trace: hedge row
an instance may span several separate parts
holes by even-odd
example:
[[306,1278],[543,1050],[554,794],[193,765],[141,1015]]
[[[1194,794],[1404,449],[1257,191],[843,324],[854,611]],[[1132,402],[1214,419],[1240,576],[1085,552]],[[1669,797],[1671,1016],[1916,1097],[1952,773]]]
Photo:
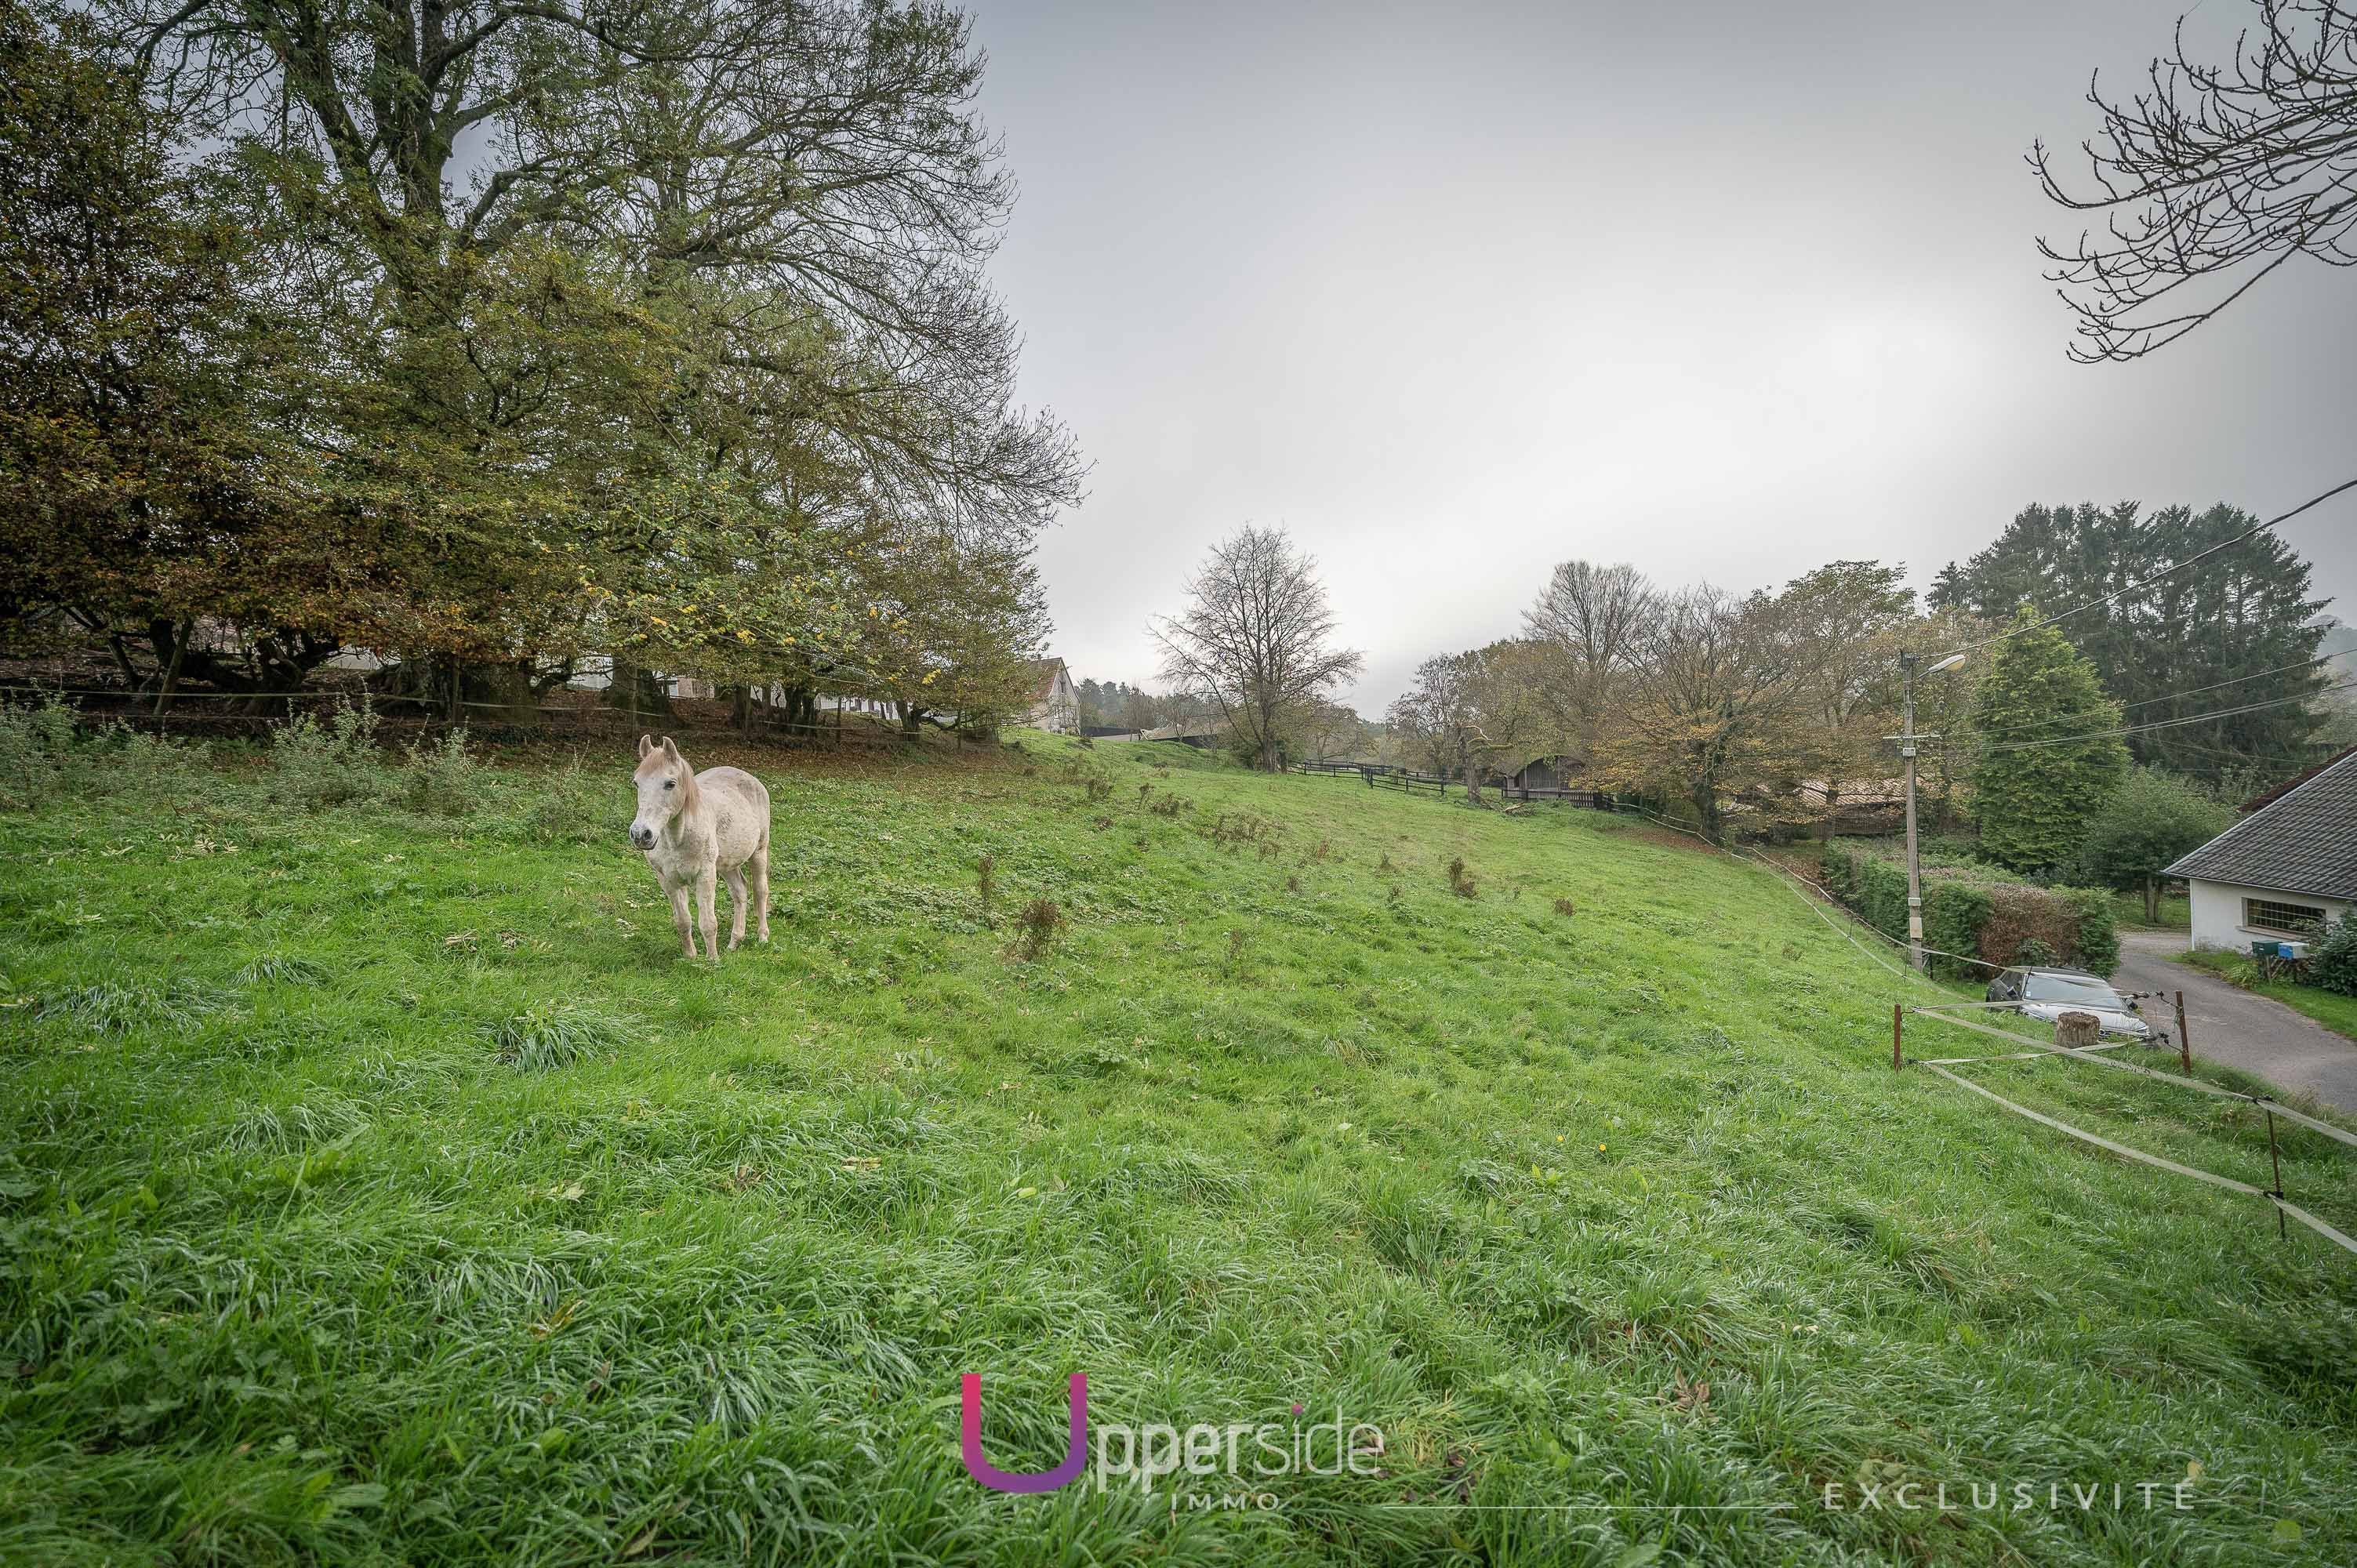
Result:
[[[1923,911],[1926,947],[1951,953],[1974,955],[1992,964],[2069,964],[2107,976],[2117,965],[2120,949],[2107,894],[2085,889],[2037,887],[1992,868],[1931,865],[1923,868]],[[1908,932],[1907,880],[1903,865],[1849,841],[1828,842],[1822,857],[1823,880],[1827,888],[1877,929],[1903,942]],[[1979,967],[1934,956],[1934,970],[1961,979],[1985,973]]]

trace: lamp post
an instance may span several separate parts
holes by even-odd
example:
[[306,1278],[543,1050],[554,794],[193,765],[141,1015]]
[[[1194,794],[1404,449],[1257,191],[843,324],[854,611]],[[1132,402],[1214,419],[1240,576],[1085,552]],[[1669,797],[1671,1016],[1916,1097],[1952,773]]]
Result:
[[[1926,968],[1919,848],[1916,791],[1918,743],[1921,738],[1914,731],[1914,682],[1919,656],[1903,650],[1900,657],[1903,675],[1902,731],[1899,737],[1905,778],[1905,821],[1908,887],[1908,950],[1910,964],[1920,971]],[[1933,673],[1959,666],[1967,656],[1962,651],[1944,657],[1929,668]]]

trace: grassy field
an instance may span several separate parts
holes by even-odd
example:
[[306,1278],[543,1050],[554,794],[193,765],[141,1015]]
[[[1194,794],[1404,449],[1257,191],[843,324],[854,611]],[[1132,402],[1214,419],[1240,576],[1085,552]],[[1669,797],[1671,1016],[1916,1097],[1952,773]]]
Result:
[[[1775,878],[1627,820],[1561,810],[1509,819],[1332,780],[1246,776],[1166,749],[1033,738],[989,761],[798,762],[745,754],[774,794],[774,943],[709,964],[681,960],[651,876],[627,847],[623,757],[478,770],[447,754],[382,771],[341,767],[318,745],[27,764],[34,808],[0,816],[0,1322],[5,1325],[0,1559],[29,1563],[2280,1563],[2357,1559],[2357,1261],[2240,1197],[2104,1155],[1889,1059],[1891,1000],[1922,986],[1873,963]],[[984,1374],[988,1455],[1004,1469],[1048,1469],[1063,1453],[1065,1377],[1087,1373],[1092,1423],[1367,1423],[1382,1434],[1368,1474],[1115,1477],[1029,1498],[985,1490],[959,1463],[959,1378]],[[2265,1130],[2247,1107],[2053,1059],[1968,1069],[1999,1092],[2184,1163],[2267,1185]],[[2357,1219],[2357,1158],[2294,1133],[2283,1165],[2293,1198],[2346,1227]],[[1975,1056],[1997,1041],[1918,1023],[1916,1055]],[[1017,913],[1043,898],[1062,918],[1028,959]]]
[[2205,950],[2179,955],[2178,961],[2207,970],[2245,989],[2280,1003],[2340,1033],[2357,1039],[2357,998],[2340,995],[2312,984],[2261,978],[2255,962],[2242,955]]
[[2115,893],[2111,899],[2115,925],[2121,929],[2171,930],[2190,933],[2190,896],[2183,891],[2165,892],[2159,903],[2159,918],[2157,923],[2147,920],[2143,897],[2140,893]]

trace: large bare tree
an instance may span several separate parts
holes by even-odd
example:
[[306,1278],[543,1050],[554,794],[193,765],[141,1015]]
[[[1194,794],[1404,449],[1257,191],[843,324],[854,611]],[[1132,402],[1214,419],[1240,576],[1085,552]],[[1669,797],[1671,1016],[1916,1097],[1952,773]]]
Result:
[[2190,332],[2298,255],[2341,267],[2357,261],[2357,9],[2341,0],[2257,0],[2255,27],[2239,35],[2232,59],[2222,65],[2189,57],[2181,17],[2169,57],[2152,62],[2144,86],[2122,97],[2091,82],[2088,97],[2104,122],[2102,133],[2082,144],[2084,179],[2057,168],[2052,150],[2040,141],[2029,156],[2048,198],[2072,211],[2102,215],[2102,224],[2070,240],[2040,242],[2058,290],[2079,317],[2072,357],[2088,362],[2133,360]]
[[1626,678],[1631,655],[1657,607],[1657,595],[1646,578],[1630,564],[1600,565],[1582,559],[1557,564],[1544,592],[1523,618],[1528,637],[1544,654],[1534,666],[1535,681],[1532,694],[1586,759],[1593,756],[1615,689]]
[[1302,710],[1361,671],[1364,656],[1334,643],[1335,618],[1311,557],[1295,548],[1283,530],[1246,525],[1214,547],[1202,566],[1186,585],[1191,603],[1178,618],[1165,618],[1151,628],[1164,651],[1162,678],[1207,700],[1249,746],[1258,768],[1276,771],[1286,727]]

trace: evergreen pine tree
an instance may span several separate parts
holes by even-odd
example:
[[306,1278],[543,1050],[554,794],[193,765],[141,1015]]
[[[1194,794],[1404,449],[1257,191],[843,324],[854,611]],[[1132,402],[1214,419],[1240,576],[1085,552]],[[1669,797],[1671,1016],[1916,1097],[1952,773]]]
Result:
[[[1985,854],[2016,870],[2035,871],[2069,864],[2086,838],[2088,824],[2112,799],[2126,775],[2129,754],[2119,736],[2106,733],[2121,725],[2120,709],[2104,692],[2093,666],[2052,627],[2022,631],[1995,645],[1978,694],[1978,725],[1986,739],[1971,772]],[[2016,627],[2028,627],[2037,617],[2027,607],[2017,615]]]

